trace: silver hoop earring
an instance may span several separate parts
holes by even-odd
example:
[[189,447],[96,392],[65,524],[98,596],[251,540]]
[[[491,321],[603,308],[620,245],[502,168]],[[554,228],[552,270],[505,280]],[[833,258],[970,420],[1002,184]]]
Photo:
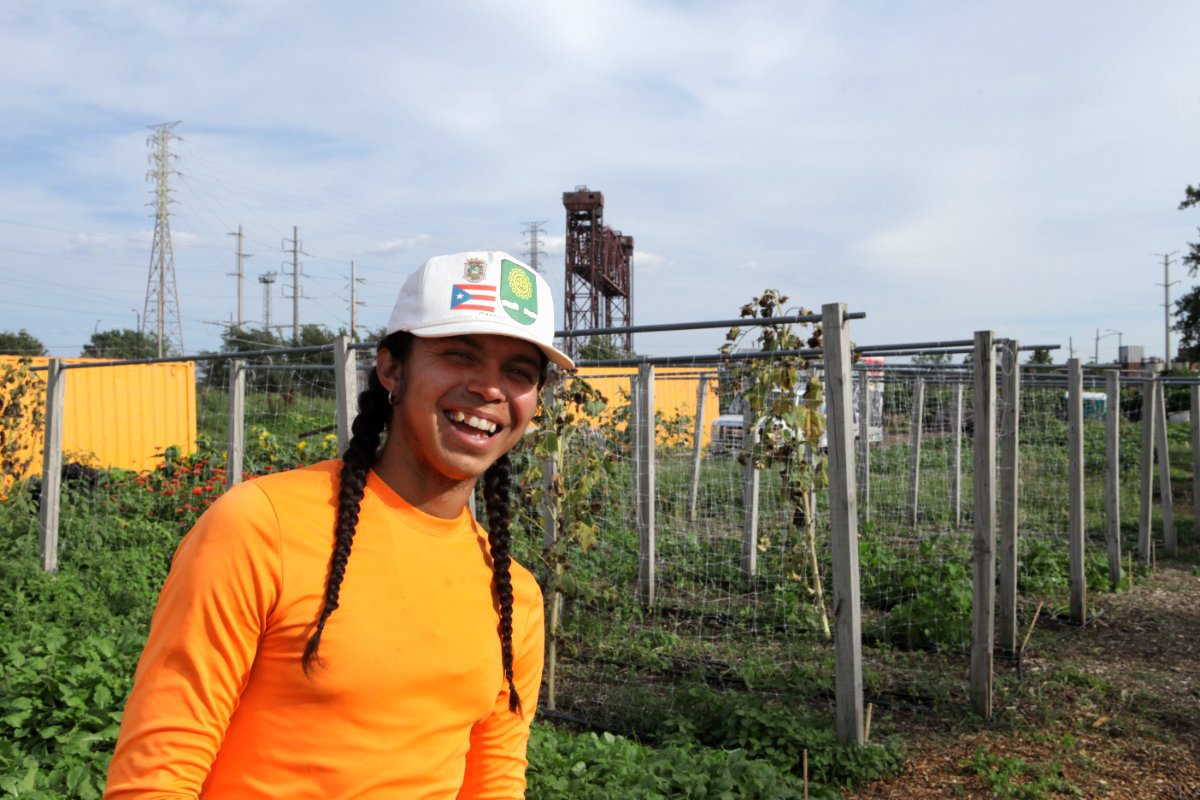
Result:
[[387,395],[388,403],[394,407],[399,405],[400,400],[394,395],[392,390],[389,390]]

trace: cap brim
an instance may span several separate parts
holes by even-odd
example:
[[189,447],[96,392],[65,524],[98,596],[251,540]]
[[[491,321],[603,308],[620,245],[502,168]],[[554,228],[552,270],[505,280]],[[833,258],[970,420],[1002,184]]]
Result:
[[538,341],[531,336],[521,336],[513,326],[501,323],[494,323],[484,320],[473,320],[454,321],[415,327],[406,329],[414,335],[426,338],[438,338],[462,335],[482,334],[503,336],[529,342],[540,349],[552,363],[563,369],[570,370],[576,369],[574,361],[562,351]]

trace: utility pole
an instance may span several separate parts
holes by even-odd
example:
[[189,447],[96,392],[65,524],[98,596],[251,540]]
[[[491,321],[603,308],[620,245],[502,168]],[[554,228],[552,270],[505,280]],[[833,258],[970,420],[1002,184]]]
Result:
[[1164,279],[1162,285],[1164,289],[1164,330],[1165,348],[1164,365],[1166,370],[1170,370],[1172,366],[1172,359],[1170,349],[1170,286],[1179,281],[1171,282],[1169,276],[1170,260],[1178,251],[1165,254],[1153,254],[1163,257]]
[[540,258],[542,243],[538,235],[545,232],[540,228],[547,221],[532,221],[524,223],[526,227],[525,231],[527,238],[525,243],[527,248],[525,253],[529,266],[536,272],[540,274],[543,272],[540,266]]
[[294,345],[299,342],[300,325],[299,320],[299,302],[302,295],[302,289],[300,285],[301,269],[299,257],[302,253],[302,248],[298,236],[298,228],[293,225],[293,237],[290,251],[287,246],[287,240],[283,241],[282,249],[286,252],[290,252],[292,257],[292,291],[291,298],[293,302],[293,335],[292,340]]
[[155,225],[142,324],[150,328],[152,319],[157,343],[157,356],[162,357],[170,341],[176,341],[181,355],[184,348],[169,222],[170,191],[169,178],[172,173],[179,174],[171,169],[170,140],[180,138],[171,132],[179,121],[149,126],[154,133],[146,139],[151,151],[148,158],[153,167],[147,174],[147,178],[155,183]]
[[243,292],[244,270],[244,259],[253,256],[244,252],[243,226],[239,225],[237,232],[226,234],[237,237],[237,272],[228,274],[237,277],[237,305],[236,328],[242,330],[244,323]]
[[356,300],[356,284],[365,283],[365,280],[356,278],[355,273],[355,263],[352,259],[350,266],[350,280],[349,284],[350,294],[350,322],[349,335],[353,341],[358,341],[356,331],[357,326],[356,317],[356,308],[366,304]]

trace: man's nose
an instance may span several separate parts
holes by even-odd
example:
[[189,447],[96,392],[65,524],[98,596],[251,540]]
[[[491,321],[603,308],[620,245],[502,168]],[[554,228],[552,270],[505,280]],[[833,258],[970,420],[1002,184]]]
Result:
[[471,377],[467,383],[468,390],[489,402],[501,401],[504,395],[501,387],[500,372],[498,368],[491,366],[481,366]]

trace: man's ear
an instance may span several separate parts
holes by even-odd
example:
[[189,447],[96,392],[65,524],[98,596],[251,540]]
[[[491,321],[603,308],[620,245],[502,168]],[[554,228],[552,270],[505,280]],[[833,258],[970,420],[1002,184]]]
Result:
[[403,363],[394,358],[388,348],[381,348],[376,355],[375,370],[380,383],[388,393],[389,399],[392,405],[396,405],[399,397],[403,394],[404,382]]

